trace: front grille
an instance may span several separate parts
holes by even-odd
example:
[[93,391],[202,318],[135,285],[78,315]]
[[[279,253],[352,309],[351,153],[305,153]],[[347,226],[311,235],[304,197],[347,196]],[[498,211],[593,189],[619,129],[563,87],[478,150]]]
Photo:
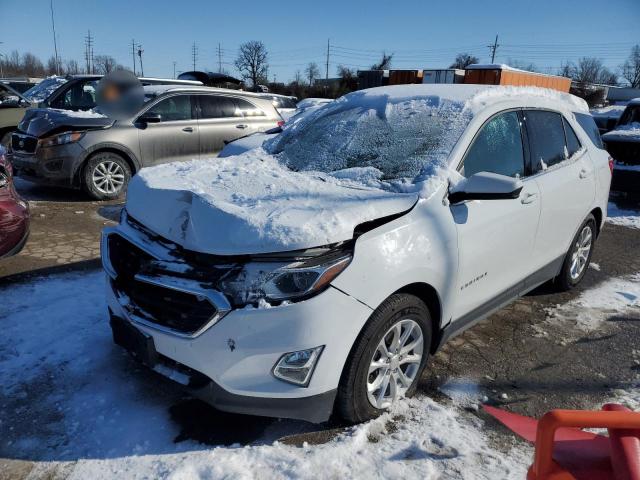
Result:
[[24,153],[35,153],[37,145],[38,139],[35,137],[21,134],[17,133],[13,133],[11,139],[11,143],[12,151]]
[[113,233],[107,237],[110,264],[116,276],[111,280],[113,288],[120,297],[127,300],[125,308],[131,315],[143,320],[180,333],[189,335],[199,331],[218,313],[217,308],[203,295],[165,285],[149,282],[143,279],[166,280],[165,272],[156,266],[161,263],[149,254],[120,235]]
[[636,165],[640,164],[640,142],[635,142],[607,141],[606,146],[607,150],[614,159],[619,162],[631,165]]

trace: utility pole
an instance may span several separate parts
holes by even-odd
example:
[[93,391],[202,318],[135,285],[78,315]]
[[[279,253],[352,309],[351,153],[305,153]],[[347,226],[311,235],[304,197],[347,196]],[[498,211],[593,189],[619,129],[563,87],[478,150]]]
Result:
[[85,52],[85,56],[87,67],[87,74],[92,74],[94,69],[93,60],[93,52],[94,40],[91,34],[90,30],[88,30],[88,34],[85,38],[85,44],[86,48]]
[[218,43],[218,59],[219,67],[218,72],[221,73],[222,73],[222,56],[221,45],[222,44]]
[[500,45],[498,43],[498,35],[496,34],[495,40],[493,45],[489,45],[488,47],[491,51],[491,63],[493,64],[494,62],[497,49]]
[[131,42],[131,46],[133,65],[133,72],[135,76],[136,74],[136,61],[135,57],[136,51],[135,41],[133,38]]
[[192,46],[192,57],[193,69],[195,72],[196,68],[197,52],[197,46],[195,42],[194,42]]
[[137,52],[139,57],[140,63],[141,77],[144,77],[144,73],[142,59],[142,54],[144,50],[142,49],[142,45],[140,44],[139,43]]
[[176,76],[176,61],[173,61],[173,77],[175,80]]
[[50,0],[50,6],[52,26],[53,35],[54,43],[55,61],[56,65],[56,75],[60,75],[60,63],[58,55],[56,35],[53,8],[53,0]]
[[328,39],[327,44],[326,64],[326,80],[328,80],[329,70],[329,65],[330,47],[330,39]]

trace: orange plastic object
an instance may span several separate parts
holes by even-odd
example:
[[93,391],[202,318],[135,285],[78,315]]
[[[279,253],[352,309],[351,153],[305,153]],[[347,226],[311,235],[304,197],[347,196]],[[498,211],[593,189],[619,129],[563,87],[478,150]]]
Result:
[[[534,462],[530,468],[527,476],[527,480],[572,480],[577,478],[553,460],[556,431],[562,428],[607,428],[611,431],[618,429],[640,429],[640,413],[625,411],[591,411],[553,410],[544,415],[538,423],[535,443],[536,447]],[[633,471],[621,470],[622,476],[618,476],[618,469],[615,469],[615,478],[639,480],[637,476],[631,476]],[[631,468],[640,468],[640,458],[625,458]],[[625,469],[624,462],[616,462],[617,467]]]

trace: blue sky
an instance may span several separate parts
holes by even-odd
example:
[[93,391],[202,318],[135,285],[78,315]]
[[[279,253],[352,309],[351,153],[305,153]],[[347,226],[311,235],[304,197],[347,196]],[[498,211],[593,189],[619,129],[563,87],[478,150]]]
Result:
[[[338,63],[362,69],[371,65],[384,50],[395,54],[394,68],[435,68],[448,66],[457,52],[470,51],[487,64],[490,59],[488,46],[499,33],[499,45],[496,62],[506,62],[510,59],[536,64],[539,68],[557,68],[564,60],[575,60],[581,56],[597,56],[613,69],[626,58],[632,45],[640,42],[640,0],[518,0],[504,1],[486,0],[376,1],[342,0],[265,2],[261,1],[222,2],[198,0],[180,2],[175,0],[130,1],[53,0],[59,53],[64,60],[72,58],[84,65],[84,38],[90,28],[95,41],[94,54],[108,54],[131,68],[131,39],[142,45],[145,76],[172,76],[174,60],[178,71],[191,70],[191,48],[194,41],[198,47],[197,69],[218,70],[217,45],[222,44],[224,68],[235,74],[233,63],[239,43],[252,39],[264,41],[270,54],[270,80],[288,81],[311,60],[320,64],[323,77],[328,37],[331,43],[329,76],[334,76]],[[31,51],[45,61],[54,52],[48,0],[0,0],[0,53]]]

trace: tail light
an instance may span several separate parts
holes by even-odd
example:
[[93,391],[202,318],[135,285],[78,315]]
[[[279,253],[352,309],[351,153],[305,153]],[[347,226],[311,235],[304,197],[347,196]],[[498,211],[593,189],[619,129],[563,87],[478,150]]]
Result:
[[613,175],[614,165],[614,161],[612,157],[610,156],[609,155],[608,162],[611,174]]
[[285,122],[284,120],[281,120],[277,122],[278,127],[280,127],[284,126]]

